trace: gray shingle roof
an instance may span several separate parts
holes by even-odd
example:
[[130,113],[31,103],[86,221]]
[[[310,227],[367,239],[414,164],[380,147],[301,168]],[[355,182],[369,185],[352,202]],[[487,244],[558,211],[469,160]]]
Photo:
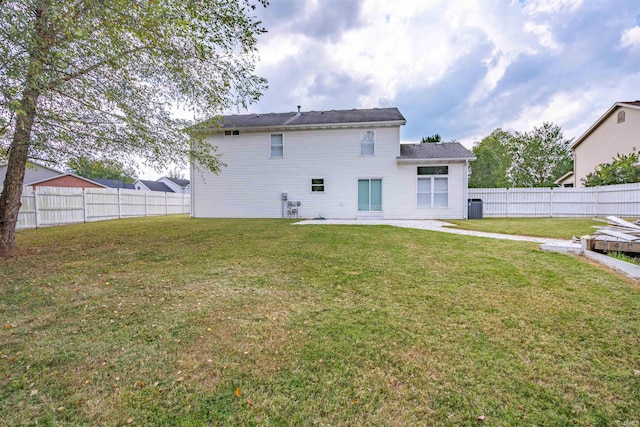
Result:
[[400,157],[397,158],[403,160],[418,159],[451,159],[470,160],[475,159],[475,155],[459,143],[455,142],[450,142],[446,143],[431,143],[409,144],[400,144]]
[[175,192],[164,183],[155,181],[145,180],[138,180],[142,183],[150,190],[153,191],[168,192],[172,193]]
[[101,184],[111,188],[136,189],[135,188],[134,184],[129,184],[125,183],[124,184],[122,180],[106,179],[93,179],[93,181]]
[[308,126],[384,122],[396,122],[403,125],[406,121],[397,108],[393,107],[391,108],[357,109],[347,110],[311,111],[298,113],[294,112],[282,113],[233,115],[222,116],[221,127],[225,129],[259,128]]
[[169,177],[164,177],[168,180],[183,188],[184,188],[189,185],[190,181],[186,179],[182,179]]

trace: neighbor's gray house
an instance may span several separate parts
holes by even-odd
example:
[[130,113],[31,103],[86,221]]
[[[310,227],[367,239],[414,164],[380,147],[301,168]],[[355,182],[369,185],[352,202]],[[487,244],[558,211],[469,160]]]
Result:
[[561,186],[584,187],[583,179],[590,173],[594,172],[597,166],[604,163],[611,163],[617,154],[626,155],[632,153],[633,149],[640,150],[640,100],[625,102],[617,102],[611,107],[573,143],[571,149],[574,156],[574,170],[557,180],[556,183]]
[[209,129],[208,142],[217,149],[225,166],[215,175],[196,163],[191,167],[191,216],[196,217],[264,217],[275,218],[296,216],[305,218],[358,219],[368,218],[399,219],[461,218],[467,217],[467,186],[469,161],[475,160],[474,155],[458,143],[400,144],[400,127],[407,122],[397,108],[383,108],[302,112],[298,107],[298,112],[261,114],[231,115],[221,117],[220,126]]

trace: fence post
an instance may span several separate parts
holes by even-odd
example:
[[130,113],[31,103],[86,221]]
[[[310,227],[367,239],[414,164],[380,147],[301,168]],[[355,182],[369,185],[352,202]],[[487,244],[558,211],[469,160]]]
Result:
[[182,205],[181,208],[182,214],[185,214],[185,193],[182,193],[182,202],[181,200]]
[[505,215],[508,219],[509,215],[509,188],[506,189],[506,194],[505,198],[506,202]]
[[169,215],[168,214],[168,203],[167,192],[164,192],[164,196],[165,210],[165,216]]
[[38,211],[37,194],[37,186],[34,186],[33,189],[34,202],[35,218],[35,227],[36,229],[39,228],[39,215]]
[[594,190],[596,194],[595,195],[595,217],[600,216],[600,191],[599,187],[595,187]]
[[144,215],[146,218],[147,214],[147,192],[145,189],[144,194]]
[[117,195],[118,213],[118,219],[122,219],[121,204],[121,199],[120,188],[117,188]]
[[86,188],[83,187],[82,189],[83,201],[83,222],[86,223],[87,221],[87,203],[86,192]]
[[553,187],[550,187],[550,217],[553,218],[553,198],[554,196]]

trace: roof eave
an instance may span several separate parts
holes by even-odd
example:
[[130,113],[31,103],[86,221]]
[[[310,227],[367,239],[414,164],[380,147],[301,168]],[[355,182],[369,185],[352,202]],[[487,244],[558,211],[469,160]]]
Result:
[[236,127],[232,126],[227,127],[223,126],[213,129],[211,128],[206,130],[207,133],[220,133],[225,130],[238,130],[250,132],[289,130],[301,130],[324,129],[360,128],[380,127],[399,126],[406,124],[406,120],[394,120],[392,121],[356,122],[342,123],[310,124],[295,124],[281,125],[259,126]]
[[473,161],[477,159],[477,157],[452,158],[407,158],[397,157],[396,159],[397,163],[411,164],[416,163],[428,163],[449,162],[447,163],[458,162]]

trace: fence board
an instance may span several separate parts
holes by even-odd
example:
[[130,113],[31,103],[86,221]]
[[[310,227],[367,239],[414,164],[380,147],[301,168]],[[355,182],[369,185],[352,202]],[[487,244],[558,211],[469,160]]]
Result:
[[474,188],[468,190],[468,198],[483,199],[483,216],[490,217],[587,217],[613,215],[627,217],[640,217],[640,183],[628,184],[583,188]]
[[122,218],[158,215],[184,214],[190,212],[190,194],[166,193],[124,189],[98,188],[85,189],[77,188],[51,187],[36,187],[24,186],[22,196],[22,204],[18,217],[17,229],[22,229],[76,223],[99,221]]

